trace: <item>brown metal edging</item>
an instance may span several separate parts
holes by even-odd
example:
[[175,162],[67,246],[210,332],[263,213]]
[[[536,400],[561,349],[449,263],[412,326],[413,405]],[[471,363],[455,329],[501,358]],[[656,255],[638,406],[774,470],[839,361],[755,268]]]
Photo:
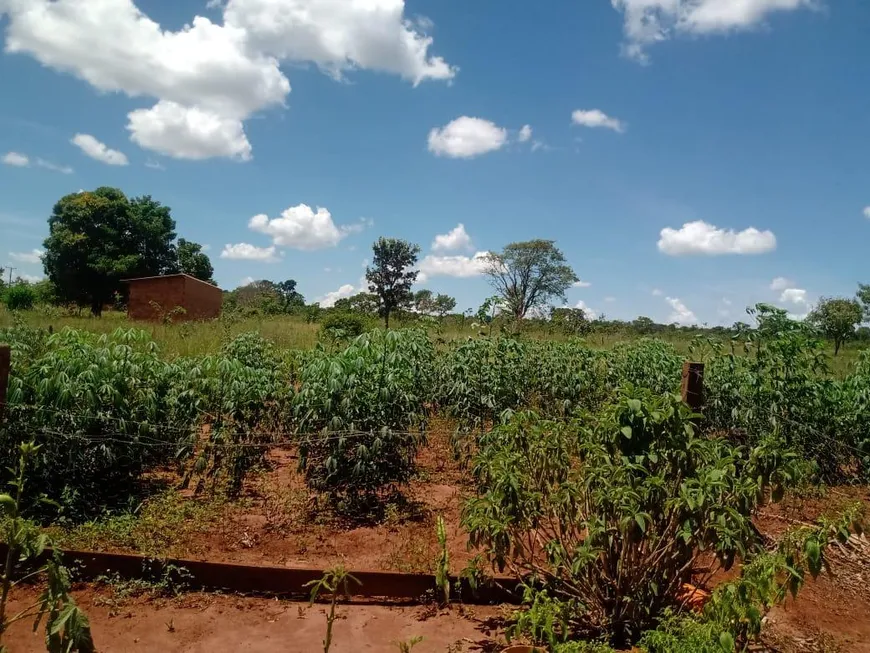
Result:
[[[73,571],[77,579],[92,580],[102,576],[118,576],[125,579],[159,580],[169,574],[175,574],[188,590],[222,590],[245,594],[263,594],[283,596],[308,596],[309,590],[304,584],[322,578],[323,569],[274,567],[168,558],[153,558],[132,554],[64,550],[61,554],[65,565]],[[361,584],[348,583],[349,596],[390,601],[421,602],[430,601],[436,588],[435,578],[433,574],[350,570],[350,574],[357,578]],[[519,603],[519,596],[510,589],[517,586],[516,580],[508,577],[496,577],[472,590],[467,578],[451,577],[451,599],[468,604]]]

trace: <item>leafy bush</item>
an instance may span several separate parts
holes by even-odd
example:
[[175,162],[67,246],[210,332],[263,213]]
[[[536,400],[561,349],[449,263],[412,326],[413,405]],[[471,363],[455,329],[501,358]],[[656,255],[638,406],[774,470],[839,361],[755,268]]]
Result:
[[300,372],[300,389],[293,399],[293,409],[300,438],[301,465],[311,486],[350,503],[371,498],[379,492],[392,489],[408,480],[413,469],[414,457],[425,430],[427,411],[425,402],[430,392],[434,353],[431,343],[424,332],[416,330],[378,331],[358,336],[345,350],[333,354],[321,351],[306,361]]
[[635,342],[617,344],[606,355],[608,370],[608,384],[614,388],[629,386],[647,389],[655,393],[675,392],[679,387],[682,363],[686,359],[679,355],[671,344],[658,340],[645,338]]
[[[167,366],[159,357],[156,345],[145,331],[117,329],[112,335],[100,335],[67,329],[46,338],[43,343],[26,329],[18,331],[22,338],[12,342],[15,355],[11,372],[8,397],[8,417],[0,430],[0,469],[9,467],[20,443],[32,441],[41,446],[28,474],[46,498],[54,501],[61,515],[77,520],[100,511],[101,507],[123,504],[133,492],[146,465],[166,460],[173,454],[170,448],[149,446],[150,440],[171,441],[178,433],[165,422],[169,381]],[[49,504],[41,503],[42,510],[49,510]],[[31,355],[21,355],[28,347]]]
[[34,307],[36,299],[36,294],[29,284],[22,283],[16,283],[5,288],[2,294],[2,300],[9,310],[28,310]]
[[449,351],[440,361],[439,378],[439,402],[449,416],[458,420],[461,432],[469,432],[483,429],[487,426],[498,422],[503,411],[519,409],[525,405],[527,385],[530,378],[530,359],[525,343],[509,338],[481,338],[467,340]]
[[870,440],[870,365],[859,361],[854,372],[841,382],[830,377],[823,343],[810,328],[789,318],[783,310],[761,305],[755,311],[759,327],[732,341],[730,351],[724,352],[722,345],[713,345],[707,358],[705,422],[711,429],[729,432],[752,443],[773,432],[804,458],[816,464],[822,479],[829,482],[840,482],[867,473],[869,459],[862,452]]
[[139,490],[141,473],[152,466],[191,459],[186,480],[199,476],[199,489],[207,478],[236,492],[248,470],[262,459],[267,445],[282,428],[289,391],[268,343],[246,333],[227,346],[228,355],[164,361],[147,331],[118,329],[108,336],[67,329],[50,336],[36,329],[15,327],[0,334],[12,344],[13,360],[8,399],[8,417],[0,428],[0,467],[8,467],[19,443],[33,440],[41,446],[29,473],[49,503],[37,502],[32,508],[76,522],[112,508],[124,508]]
[[369,325],[368,320],[363,316],[358,314],[345,312],[335,312],[328,315],[322,322],[320,332],[327,338],[332,341],[346,341],[354,339],[366,331]]
[[565,616],[565,631],[571,635],[608,635],[617,646],[636,640],[644,630],[652,627],[666,608],[676,605],[682,585],[690,580],[700,555],[713,554],[724,569],[760,543],[750,518],[769,488],[777,489],[794,481],[799,470],[794,457],[780,442],[766,441],[751,448],[697,435],[689,409],[673,395],[656,396],[624,387],[617,401],[595,416],[566,422],[547,422],[533,413],[521,413],[482,437],[473,469],[480,485],[480,495],[467,503],[462,519],[469,532],[471,545],[485,550],[498,569],[507,568],[531,586],[542,582],[552,598],[575,605]]

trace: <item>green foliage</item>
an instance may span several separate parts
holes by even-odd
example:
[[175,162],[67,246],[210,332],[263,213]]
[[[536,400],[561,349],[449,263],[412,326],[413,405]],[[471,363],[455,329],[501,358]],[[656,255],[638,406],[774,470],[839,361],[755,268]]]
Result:
[[224,298],[224,309],[231,313],[240,313],[244,315],[276,315],[296,313],[304,308],[304,298],[296,289],[296,280],[289,279],[278,283],[267,280],[254,281],[238,288],[226,294]]
[[170,439],[173,432],[158,424],[170,410],[168,399],[169,382],[167,364],[159,358],[157,349],[144,331],[120,329],[110,336],[65,330],[43,339],[21,330],[9,334],[14,356],[8,395],[8,418],[0,429],[0,464],[4,468],[11,466],[11,457],[20,443],[34,440],[42,446],[29,471],[34,484],[53,504],[42,504],[42,510],[51,510],[76,520],[107,505],[121,505],[131,495],[145,466],[166,459],[172,451],[150,448],[144,443],[151,438]]
[[370,326],[366,319],[361,315],[355,313],[345,312],[332,312],[321,322],[321,332],[330,342],[346,342],[354,339],[366,331]]
[[389,316],[396,310],[407,306],[414,300],[410,289],[418,276],[418,271],[414,270],[420,250],[419,246],[400,239],[386,238],[381,237],[373,245],[373,256],[372,265],[366,268],[366,276],[370,291],[376,294],[380,301],[379,309],[385,320],[385,326],[389,329]]
[[525,343],[507,338],[491,339],[469,339],[451,349],[440,359],[439,374],[439,403],[448,416],[458,421],[460,434],[478,431],[498,421],[505,410],[514,410],[524,405],[527,381],[530,375],[530,359]]
[[543,582],[554,599],[574,602],[585,609],[570,611],[569,629],[572,634],[608,635],[616,645],[633,641],[673,604],[702,551],[713,555],[725,569],[760,544],[750,516],[769,491],[794,482],[798,472],[795,457],[780,444],[751,448],[697,435],[689,410],[673,395],[656,396],[624,387],[617,401],[596,415],[567,422],[548,422],[532,413],[521,413],[479,439],[480,452],[473,463],[481,494],[467,503],[462,520],[469,532],[471,545],[485,550],[496,567]]
[[563,307],[559,308],[553,307],[549,316],[552,328],[563,333],[570,335],[583,335],[590,330],[590,323],[583,309]]
[[327,627],[325,637],[323,641],[324,653],[329,653],[331,646],[333,625],[336,618],[336,605],[340,596],[349,596],[349,587],[351,582],[357,585],[361,585],[360,581],[348,572],[341,564],[327,571],[326,571],[321,579],[307,583],[305,587],[311,587],[310,594],[310,604],[312,605],[322,594],[326,593],[330,595],[330,608],[327,614]]
[[27,310],[32,309],[36,301],[36,293],[30,285],[25,283],[17,283],[5,288],[2,293],[2,301],[9,310]]
[[208,282],[213,284],[213,267],[207,254],[204,253],[200,244],[180,238],[177,245],[177,260],[178,271]]
[[361,335],[345,349],[336,353],[316,352],[303,366],[300,373],[300,389],[293,400],[293,409],[300,438],[300,461],[309,483],[316,489],[352,503],[360,499],[370,499],[379,492],[392,489],[408,480],[413,469],[414,456],[425,432],[427,389],[431,384],[434,350],[425,333],[417,330],[375,331]]
[[[71,594],[70,572],[61,564],[58,550],[46,562],[42,559],[51,542],[35,525],[22,517],[21,512],[28,466],[31,460],[39,454],[40,447],[31,443],[22,443],[17,449],[19,457],[17,467],[11,470],[16,475],[10,484],[14,489],[14,497],[8,494],[0,494],[0,514],[3,518],[2,527],[3,542],[7,545],[4,565],[0,582],[0,652],[8,651],[2,643],[2,636],[14,622],[34,618],[33,630],[37,630],[41,621],[45,618],[45,646],[48,653],[93,653],[95,649],[87,616],[78,607]],[[11,590],[24,580],[31,580],[41,576],[45,581],[45,588],[37,602],[13,616],[7,614],[7,605]]]
[[450,600],[450,564],[449,551],[447,547],[447,539],[446,526],[443,517],[439,515],[436,520],[436,534],[439,546],[439,554],[435,566],[435,573],[436,587],[440,596],[439,599],[442,605],[447,605]]
[[50,336],[40,331],[20,327],[0,332],[0,339],[12,343],[13,359],[8,398],[8,417],[0,428],[0,466],[8,467],[17,444],[34,439],[42,446],[29,471],[34,483],[51,503],[39,502],[41,512],[77,522],[109,508],[123,508],[137,493],[142,472],[154,465],[191,460],[185,479],[211,479],[213,488],[225,481],[232,492],[239,489],[245,474],[263,458],[266,443],[272,441],[280,429],[288,396],[287,380],[282,382],[282,362],[258,336],[247,333],[228,345],[224,355],[165,361],[147,332],[129,328],[102,335],[66,329]]
[[869,460],[864,452],[870,441],[870,367],[859,362],[852,373],[841,381],[830,378],[823,343],[809,326],[789,319],[783,310],[760,304],[753,312],[758,322],[756,330],[748,330],[731,342],[728,350],[715,342],[704,356],[707,361],[705,377],[706,398],[705,423],[710,429],[735,433],[751,443],[759,441],[772,432],[805,459],[817,465],[819,474],[825,481],[838,482],[867,474]]
[[807,317],[807,321],[815,326],[826,337],[834,341],[835,350],[833,354],[837,355],[843,343],[850,338],[854,337],[856,327],[863,319],[863,311],[859,302],[853,299],[839,298],[828,298],[822,297],[816,306]]
[[55,205],[49,220],[49,237],[44,241],[45,253],[43,260],[46,273],[56,288],[60,301],[89,305],[94,315],[100,315],[104,304],[110,302],[114,293],[124,291],[121,281],[126,278],[158,275],[175,269],[177,256],[173,242],[175,235],[175,223],[168,208],[146,196],[129,199],[118,189],[102,187],[90,192],[80,192],[64,196]]
[[735,644],[731,635],[723,630],[719,624],[696,616],[680,615],[667,611],[659,626],[654,630],[647,631],[638,643],[640,649],[649,653],[734,653]]
[[564,299],[566,291],[578,278],[553,240],[533,240],[524,242],[510,243],[501,253],[489,252],[486,256],[484,270],[494,288],[503,301],[507,312],[520,321],[532,310],[547,306],[554,297]]

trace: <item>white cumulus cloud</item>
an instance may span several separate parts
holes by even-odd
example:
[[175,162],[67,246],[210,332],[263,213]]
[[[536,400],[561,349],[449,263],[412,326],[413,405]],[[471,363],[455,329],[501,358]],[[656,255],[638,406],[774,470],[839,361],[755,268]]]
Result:
[[34,264],[41,263],[45,251],[36,248],[28,252],[10,252],[9,255],[13,260],[20,262]]
[[[228,0],[219,23],[201,15],[191,16],[179,30],[166,29],[142,12],[132,0],[0,0],[0,19],[6,14],[5,52],[28,54],[45,66],[74,75],[102,92],[118,92],[134,98],[150,98],[157,104],[150,110],[138,109],[129,115],[131,136],[139,146],[182,158],[225,156],[247,160],[251,151],[243,130],[243,121],[259,111],[284,104],[291,85],[281,69],[282,62],[312,62],[335,77],[354,69],[378,70],[399,75],[415,84],[428,79],[449,80],[458,70],[430,52],[434,40],[404,16],[404,0]],[[202,139],[215,139],[215,144],[204,143]],[[172,148],[176,137],[179,148]]]
[[431,246],[432,250],[437,252],[446,251],[469,250],[473,249],[473,244],[471,238],[465,229],[464,224],[460,223],[446,234],[440,234],[436,236]]
[[458,72],[442,58],[428,54],[434,39],[420,32],[433,28],[431,21],[412,23],[404,16],[405,0],[228,0],[224,11],[225,23],[244,31],[252,48],[290,61],[311,62],[338,78],[345,71],[361,68],[396,74],[416,84],[426,80],[449,80]]
[[9,151],[3,156],[2,161],[4,164],[18,167],[24,167],[28,166],[30,162],[27,156],[13,151]]
[[321,306],[326,308],[334,306],[335,302],[340,299],[352,296],[358,292],[355,286],[351,284],[344,284],[341,287],[334,291],[328,292],[317,300]]
[[81,149],[83,153],[92,158],[108,165],[123,166],[128,165],[128,160],[125,154],[119,151],[108,148],[105,144],[101,142],[92,135],[79,133],[74,136],[71,140],[72,143]]
[[571,284],[571,287],[576,288],[586,288],[592,286],[591,282],[589,282],[582,280],[577,280]]
[[418,277],[418,282],[436,276],[444,276],[466,278],[482,275],[485,268],[487,252],[476,252],[473,256],[457,255],[451,256],[427,255],[420,262],[418,267],[422,278]]
[[683,325],[691,325],[699,323],[696,316],[679,298],[667,297],[664,299],[672,307],[672,312],[668,318],[668,323],[675,323]]
[[454,158],[472,158],[476,156],[500,149],[507,143],[507,130],[490,121],[476,117],[460,116],[441,128],[433,128],[430,132],[428,138],[428,150],[434,154]]
[[149,109],[138,109],[129,113],[127,129],[131,132],[131,139],[141,147],[179,159],[200,160],[215,157],[224,157],[245,161],[252,159],[252,148],[246,136],[241,120],[225,117],[217,113],[197,108],[188,108],[173,102],[161,101]]
[[697,34],[723,33],[750,29],[761,25],[770,14],[815,6],[817,0],[611,0],[613,7],[624,14],[624,29],[625,41],[623,49],[625,55],[644,63],[649,60],[645,49],[650,45],[667,40],[675,34]]
[[294,248],[300,250],[316,250],[335,246],[349,234],[358,232],[372,224],[372,220],[363,220],[356,224],[337,226],[334,222],[330,213],[326,208],[317,207],[316,211],[306,204],[300,204],[284,210],[278,218],[271,219],[265,214],[256,215],[251,218],[248,225],[251,230],[271,236],[275,245]]
[[689,255],[760,254],[772,251],[776,248],[776,238],[772,231],[760,231],[753,226],[738,232],[718,228],[703,221],[686,222],[680,229],[666,228],[661,230],[657,248],[663,253],[674,256]]
[[787,278],[781,276],[773,279],[770,284],[770,289],[776,291],[780,291],[794,285],[793,281]]
[[869,205],[863,209],[863,214],[866,218],[870,219],[870,205]]
[[808,304],[807,293],[806,289],[796,288],[784,288],[780,297],[780,301],[782,302],[800,306],[805,306]]
[[262,248],[246,243],[240,243],[236,244],[226,244],[220,255],[221,258],[240,260],[250,260],[266,262],[275,262],[279,260],[275,246]]
[[572,124],[593,128],[604,128],[612,130],[619,133],[624,133],[626,129],[625,124],[618,119],[609,116],[600,110],[596,109],[586,110],[579,109],[572,112]]

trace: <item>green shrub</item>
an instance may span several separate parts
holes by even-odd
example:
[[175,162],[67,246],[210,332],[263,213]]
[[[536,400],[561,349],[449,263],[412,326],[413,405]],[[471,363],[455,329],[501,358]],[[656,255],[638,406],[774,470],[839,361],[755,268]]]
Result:
[[2,294],[2,300],[9,310],[28,310],[34,307],[36,299],[36,293],[28,284],[18,283],[7,287]]
[[689,582],[700,555],[713,555],[724,569],[761,543],[750,518],[769,490],[794,482],[799,465],[780,441],[765,441],[753,447],[736,446],[726,440],[697,435],[689,409],[674,395],[658,396],[624,387],[617,401],[596,415],[569,421],[549,422],[532,413],[520,413],[481,438],[473,469],[480,486],[479,495],[468,502],[462,515],[472,545],[488,552],[491,563],[530,583],[543,582],[552,599],[574,603],[578,609],[568,611],[564,627],[571,637],[604,635],[620,646],[636,640],[643,631],[653,627],[666,608],[677,604],[683,583]]
[[413,469],[414,457],[425,430],[427,411],[425,403],[430,394],[434,351],[425,333],[417,330],[383,331],[378,330],[360,336],[344,350],[333,354],[322,351],[305,362],[300,372],[301,387],[293,400],[293,409],[300,438],[301,465],[311,486],[350,503],[390,490],[407,481]]
[[358,314],[343,312],[333,312],[326,316],[322,321],[320,332],[327,338],[333,341],[347,341],[355,338],[369,329],[369,322],[365,317]]

